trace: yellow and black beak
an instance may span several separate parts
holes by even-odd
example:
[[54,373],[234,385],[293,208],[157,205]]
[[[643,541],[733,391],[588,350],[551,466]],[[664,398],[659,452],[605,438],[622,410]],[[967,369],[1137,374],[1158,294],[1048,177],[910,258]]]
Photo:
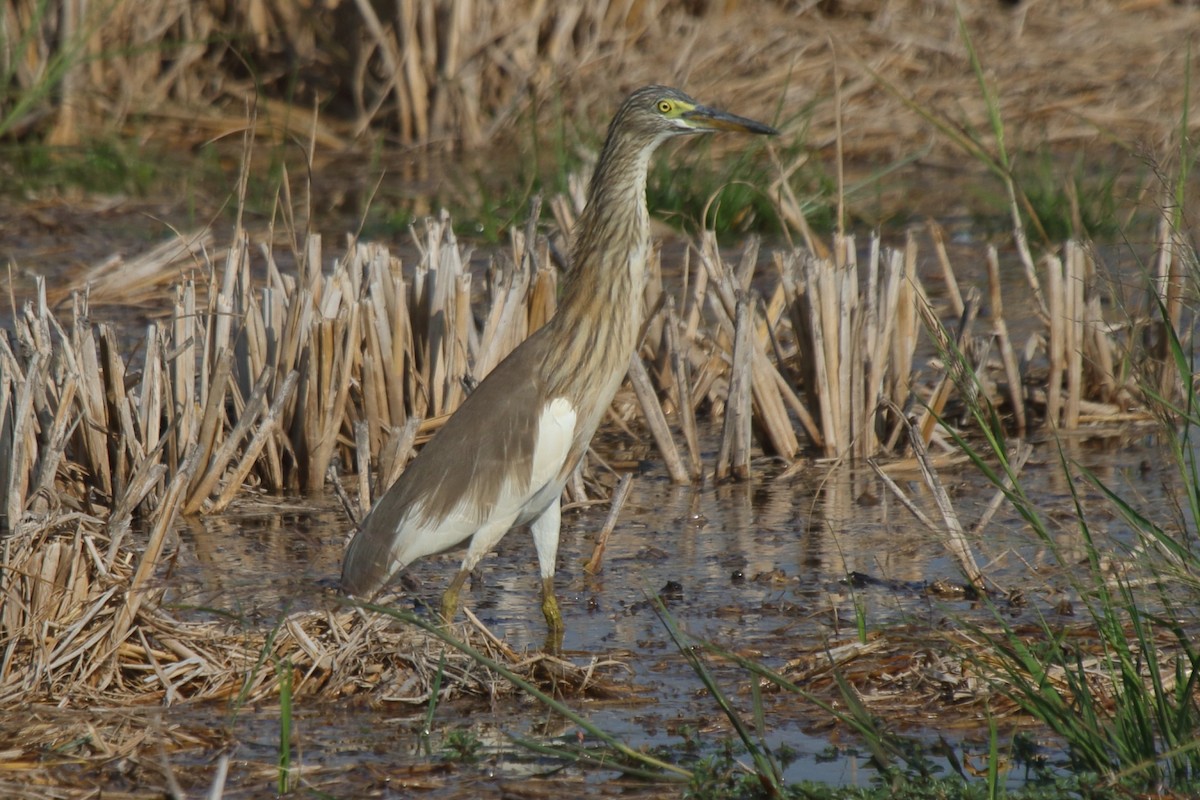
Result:
[[693,130],[698,133],[716,131],[728,131],[764,135],[778,135],[779,131],[762,123],[702,105],[698,105],[680,114],[681,118],[690,124]]

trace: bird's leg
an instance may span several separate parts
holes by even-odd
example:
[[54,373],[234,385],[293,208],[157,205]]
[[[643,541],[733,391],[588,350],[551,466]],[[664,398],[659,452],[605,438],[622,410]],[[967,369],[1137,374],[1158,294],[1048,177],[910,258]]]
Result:
[[481,560],[499,541],[512,525],[516,514],[504,518],[494,519],[487,522],[473,534],[465,556],[458,572],[443,595],[442,602],[442,615],[445,625],[452,623],[457,613],[459,605],[459,594],[466,580]]
[[441,606],[442,619],[445,625],[450,625],[457,613],[459,602],[459,593],[469,574],[470,569],[462,568],[456,575],[443,595]]
[[551,504],[530,526],[537,552],[542,582],[541,589],[542,608],[548,629],[545,648],[548,652],[558,652],[561,648],[564,631],[564,625],[554,592],[554,575],[560,528],[560,499],[555,499]]
[[548,628],[544,649],[550,653],[557,653],[561,650],[565,629],[554,591],[553,576],[547,576],[542,579],[541,595],[543,612]]

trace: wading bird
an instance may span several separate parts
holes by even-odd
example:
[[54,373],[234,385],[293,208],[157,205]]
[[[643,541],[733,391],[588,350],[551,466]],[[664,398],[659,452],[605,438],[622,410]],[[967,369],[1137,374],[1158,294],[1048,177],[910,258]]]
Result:
[[465,558],[442,598],[441,613],[448,624],[457,612],[461,587],[476,564],[513,526],[530,525],[540,568],[542,609],[548,626],[547,649],[558,650],[565,630],[552,585],[560,530],[560,497],[568,477],[582,456],[625,375],[641,325],[645,269],[650,243],[646,185],[650,156],[661,143],[675,136],[723,131],[776,135],[770,126],[700,105],[677,89],[650,85],[631,93],[613,118],[590,184],[587,203],[574,229],[570,266],[557,313],[488,374],[367,515],[353,537],[344,558],[341,586],[350,595],[369,598],[412,561],[470,540]]

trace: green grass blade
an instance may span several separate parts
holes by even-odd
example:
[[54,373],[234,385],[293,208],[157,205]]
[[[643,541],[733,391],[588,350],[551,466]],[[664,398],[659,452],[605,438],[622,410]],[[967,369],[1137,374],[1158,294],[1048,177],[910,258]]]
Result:
[[292,727],[292,685],[293,673],[291,661],[283,658],[276,666],[279,684],[280,704],[279,745],[277,791],[280,795],[289,793],[291,789],[291,749]]
[[541,690],[494,659],[478,651],[449,633],[443,626],[397,608],[368,603],[351,603],[356,606],[420,628],[452,648],[466,655],[481,665],[498,674],[530,696],[536,699],[550,709],[577,725],[590,735],[609,746],[635,764],[639,764],[642,768],[660,771],[660,777],[677,780],[691,780],[692,774],[690,770],[658,759],[630,747],[620,740],[597,726],[581,714]]
[[783,797],[781,771],[768,750],[757,743],[739,714],[733,706],[691,644],[685,637],[659,597],[652,596],[653,607],[666,628],[677,648],[731,724],[742,743],[754,762],[757,775],[765,788],[772,796]]

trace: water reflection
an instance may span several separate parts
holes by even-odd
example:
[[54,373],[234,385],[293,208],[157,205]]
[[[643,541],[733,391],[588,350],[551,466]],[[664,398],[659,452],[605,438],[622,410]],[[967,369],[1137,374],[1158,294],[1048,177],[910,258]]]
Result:
[[[771,636],[789,613],[818,614],[840,599],[846,574],[859,573],[888,582],[877,606],[900,610],[911,604],[894,596],[898,587],[910,587],[913,598],[929,580],[962,580],[939,535],[919,523],[866,468],[815,466],[794,478],[698,487],[672,485],[657,467],[637,477],[607,549],[601,574],[591,577],[582,570],[608,509],[593,507],[564,514],[558,583],[568,627],[567,648],[591,652],[614,648],[635,650],[664,638],[662,629],[647,599],[667,587],[669,607],[695,632],[745,642]],[[304,505],[262,504],[238,513],[188,519],[180,528],[178,553],[171,562],[170,601],[242,615],[270,617],[331,602],[349,522],[332,497],[307,499]],[[520,530],[512,532],[480,567],[464,602],[515,647],[540,645],[543,635],[532,537]],[[1060,446],[1076,477],[1086,469],[1120,495],[1140,499],[1152,520],[1170,529],[1180,523],[1170,503],[1172,474],[1152,439],[1135,436],[1097,440],[1063,437]],[[1005,503],[982,532],[972,534],[977,558],[997,584],[1043,588],[1060,561]],[[1084,556],[1071,493],[1054,450],[1042,446],[1025,468],[1024,482],[1068,562]],[[996,492],[971,466],[944,468],[941,478],[968,533]],[[434,607],[462,554],[453,552],[422,560],[406,571],[413,602]],[[1137,543],[1132,531],[1109,507],[1100,489],[1081,480],[1074,484],[1093,533],[1129,547]],[[914,472],[893,474],[893,479],[932,520],[940,519],[928,491]]]
[[[565,648],[577,660],[591,655],[619,659],[630,668],[624,679],[646,690],[636,703],[592,709],[593,721],[635,746],[676,745],[688,727],[720,737],[724,728],[719,714],[676,649],[648,598],[659,593],[682,629],[778,669],[804,647],[854,635],[858,614],[872,632],[911,622],[932,630],[952,613],[977,613],[968,602],[933,598],[924,589],[931,580],[961,582],[958,568],[937,534],[917,522],[868,469],[821,465],[784,480],[763,477],[751,483],[675,487],[657,466],[637,476],[597,576],[582,571],[608,510],[600,505],[565,513],[559,563],[559,597],[566,624]],[[315,498],[301,507],[284,503],[244,506],[237,513],[191,519],[181,527],[167,585],[173,602],[234,614],[250,625],[274,626],[283,613],[337,602],[333,589],[349,524],[333,498]],[[515,649],[540,647],[545,631],[537,594],[536,560],[530,535],[514,530],[482,565],[462,601]],[[1005,505],[982,532],[970,534],[976,557],[991,581],[1030,597],[1031,614],[1042,613],[1072,588],[1061,560]],[[1088,469],[1124,497],[1136,497],[1150,513],[1169,523],[1175,507],[1165,501],[1177,491],[1156,441],[1136,435],[1095,441],[1063,439],[1061,447],[1075,474]],[[772,741],[800,751],[788,779],[814,778],[842,784],[866,782],[854,757],[820,763],[829,721],[791,695],[778,694],[767,699]],[[413,721],[383,725],[376,711],[342,715],[314,707],[321,734],[339,742],[343,750],[323,757],[393,765],[417,757]],[[1023,474],[1025,489],[1045,516],[1067,565],[1083,556],[1078,521],[1055,447],[1038,448]],[[412,564],[406,578],[413,588],[395,601],[431,615],[462,554],[449,553]],[[968,532],[991,500],[995,490],[968,464],[941,469],[941,478]],[[1096,540],[1131,547],[1137,539],[1096,487],[1075,484]],[[931,518],[938,519],[932,500],[915,473],[895,472],[892,477]],[[498,730],[519,733],[533,725],[525,709],[498,709]],[[727,690],[743,698],[748,674],[719,662],[713,668]],[[849,585],[844,578],[853,571],[873,580]],[[441,719],[462,721],[448,708]]]
[[346,518],[332,497],[308,498],[303,505],[284,503],[245,505],[225,515],[184,517],[178,530],[179,548],[169,563],[168,602],[216,610],[238,616],[273,619],[286,612],[312,609],[328,602],[339,570],[341,547],[348,529]]

